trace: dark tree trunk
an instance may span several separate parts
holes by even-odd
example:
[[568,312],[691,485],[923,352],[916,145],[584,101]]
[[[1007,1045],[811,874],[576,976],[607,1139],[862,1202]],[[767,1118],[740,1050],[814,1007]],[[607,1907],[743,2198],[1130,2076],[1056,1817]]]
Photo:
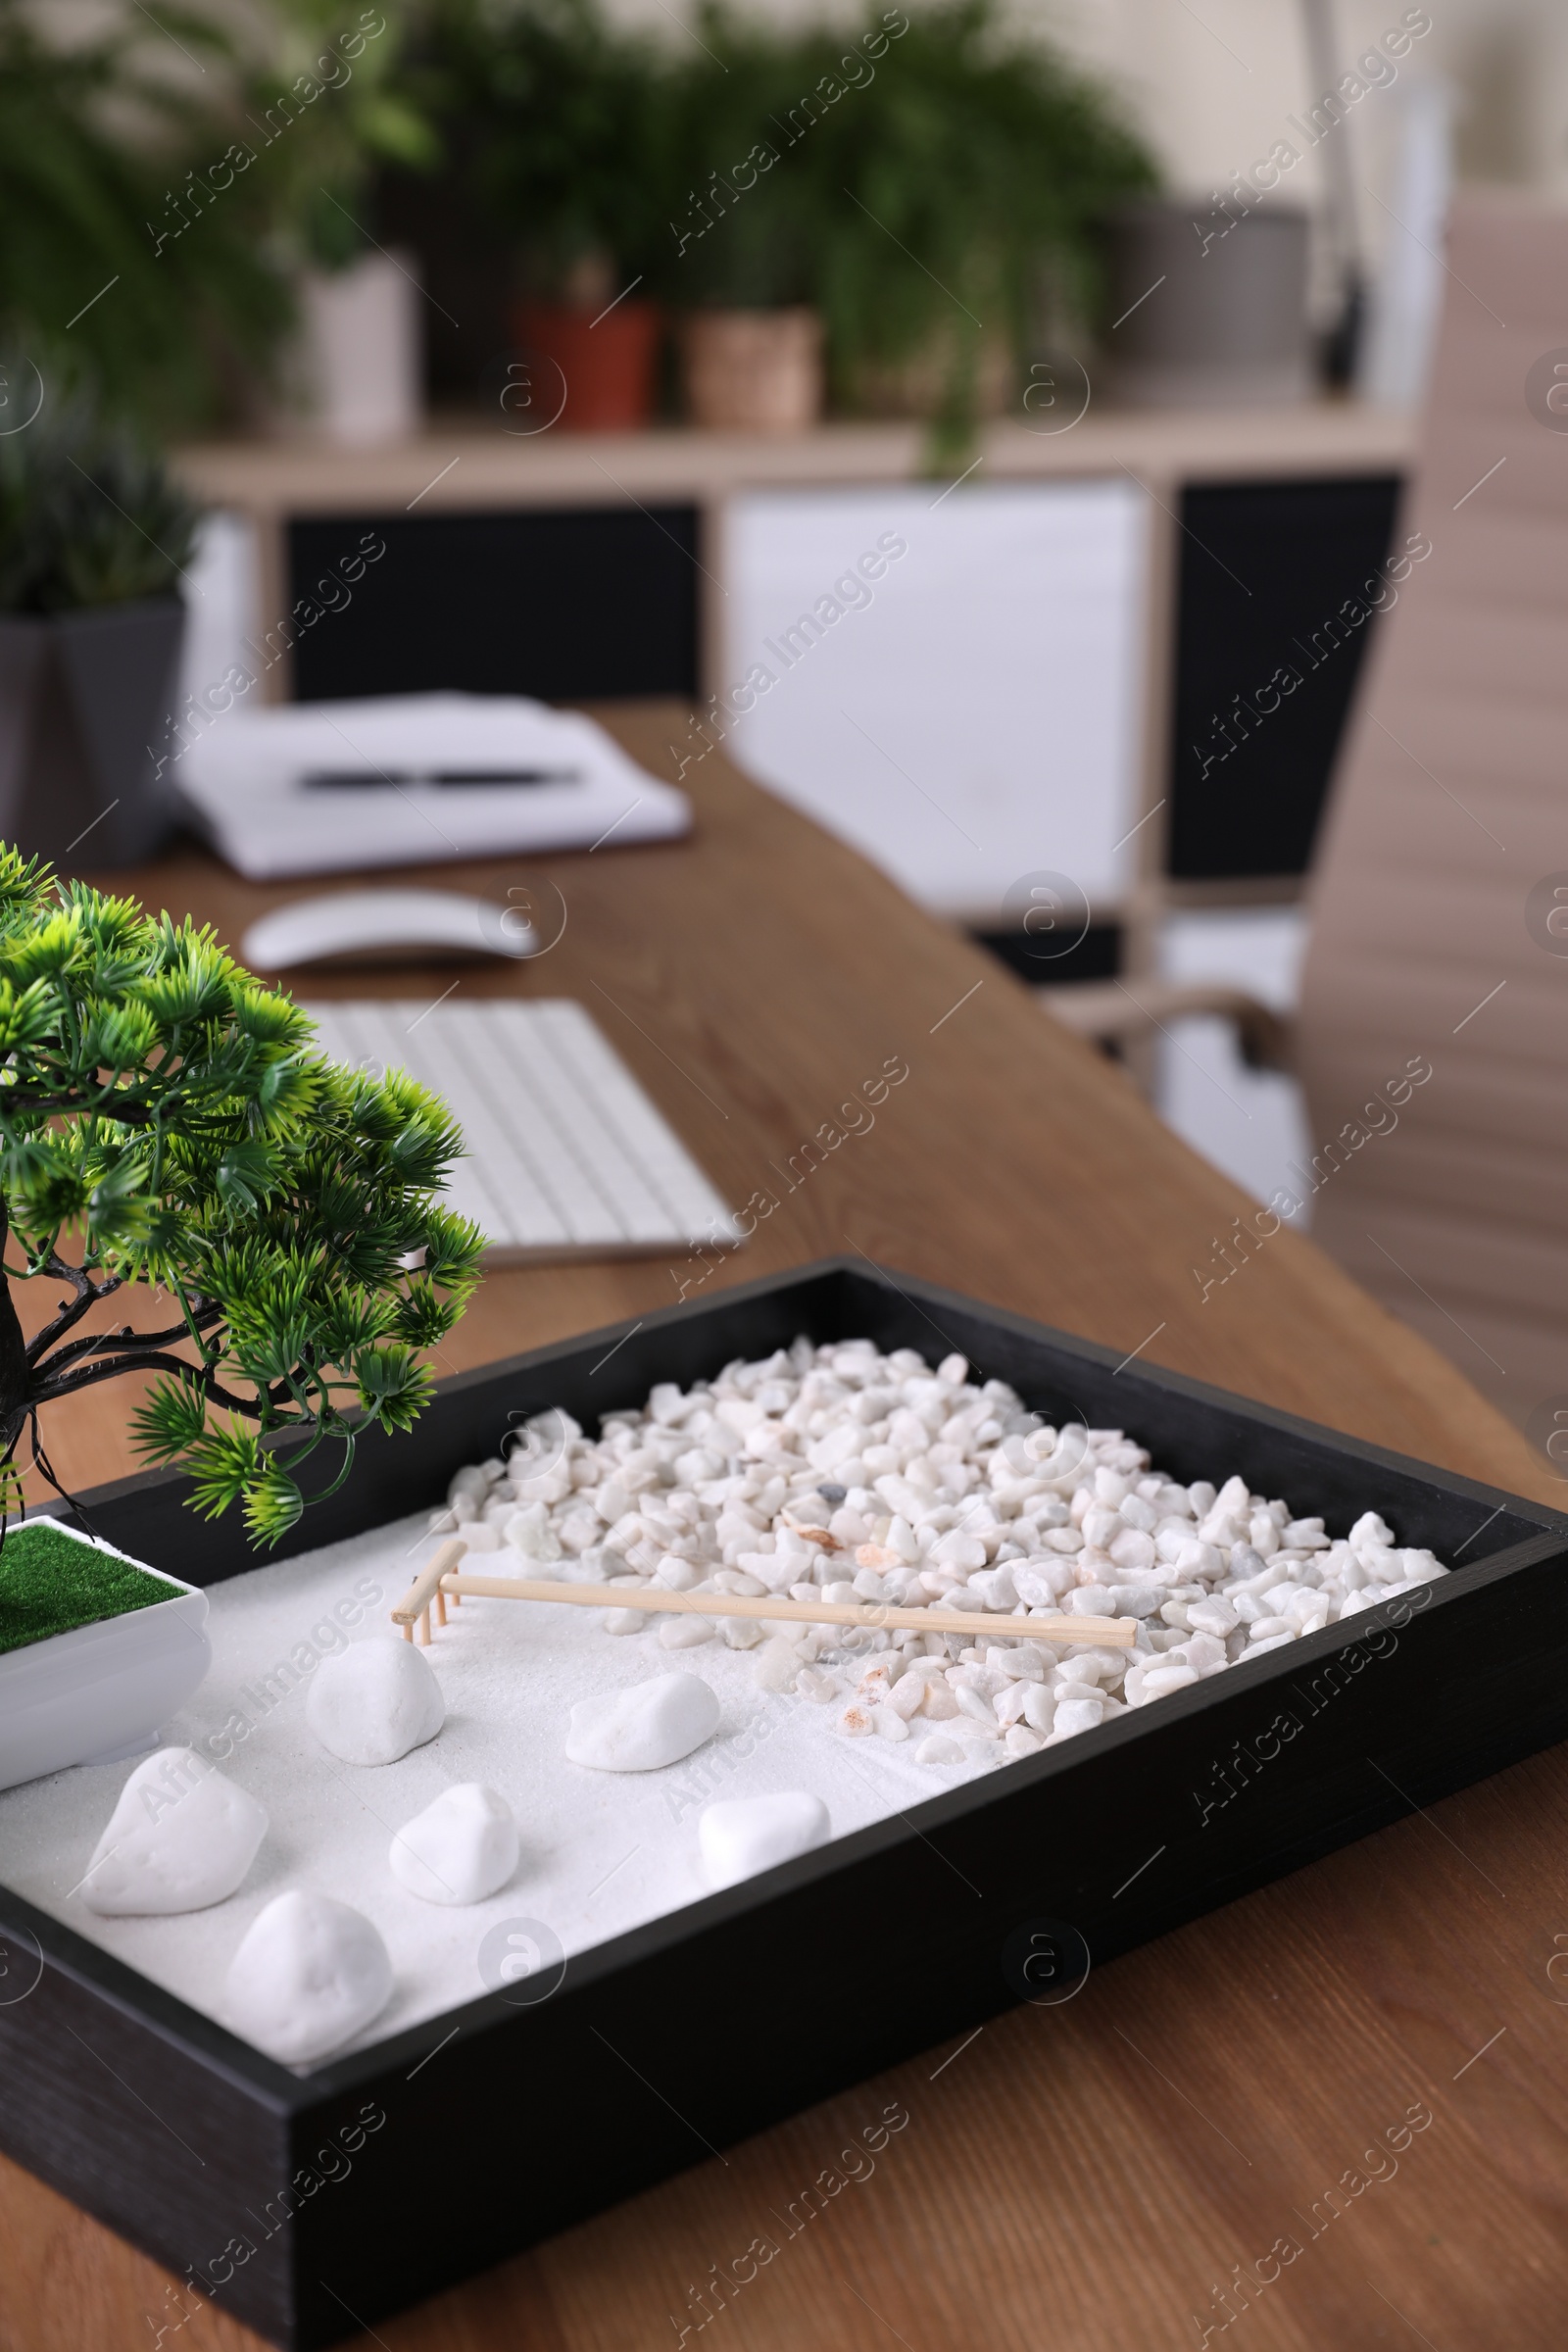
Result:
[[[0,1264],[0,1459],[9,1456],[25,1424],[30,1379],[24,1337],[16,1311],[9,1280]],[[9,1240],[9,1210],[0,1196],[0,1261]]]

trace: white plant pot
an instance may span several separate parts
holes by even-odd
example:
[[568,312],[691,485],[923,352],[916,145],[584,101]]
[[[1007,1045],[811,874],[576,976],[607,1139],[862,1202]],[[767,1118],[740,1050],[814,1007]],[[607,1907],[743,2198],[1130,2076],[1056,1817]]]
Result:
[[[202,1683],[212,1661],[206,1593],[139,1560],[132,1564],[172,1589],[170,1599],[65,1632],[0,1655],[0,1790],[79,1763],[110,1763],[155,1748],[163,1727]],[[131,1556],[62,1526],[59,1533],[122,1559]]]
[[309,271],[300,284],[301,334],[297,368],[303,420],[311,431],[343,447],[374,446],[413,438],[419,429],[422,412],[422,359],[416,258],[371,253],[339,272]]

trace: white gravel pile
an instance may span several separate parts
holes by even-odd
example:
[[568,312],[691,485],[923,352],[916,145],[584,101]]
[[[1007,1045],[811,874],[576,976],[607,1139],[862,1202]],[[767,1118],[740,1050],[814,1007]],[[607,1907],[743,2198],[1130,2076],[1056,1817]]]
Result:
[[[947,1768],[1024,1756],[1448,1573],[1430,1551],[1401,1548],[1377,1511],[1368,1509],[1342,1540],[1233,1475],[1220,1484],[1172,1482],[1123,1431],[1045,1426],[1001,1380],[976,1386],[956,1353],[932,1370],[913,1348],[883,1355],[869,1340],[814,1346],[803,1338],[761,1362],[733,1361],[711,1382],[655,1387],[645,1409],[610,1413],[596,1442],[563,1411],[536,1416],[510,1456],[459,1471],[430,1534],[460,1530],[485,1572],[640,1588],[656,1583],[712,1602],[709,1611],[663,1617],[609,1606],[604,1630],[676,1651],[717,1642],[757,1651],[757,1683],[823,1705],[841,1734],[914,1742],[915,1761]],[[724,1615],[725,1595],[766,1595],[1042,1615],[1065,1612],[1135,1619],[1134,1648],[838,1627]]]

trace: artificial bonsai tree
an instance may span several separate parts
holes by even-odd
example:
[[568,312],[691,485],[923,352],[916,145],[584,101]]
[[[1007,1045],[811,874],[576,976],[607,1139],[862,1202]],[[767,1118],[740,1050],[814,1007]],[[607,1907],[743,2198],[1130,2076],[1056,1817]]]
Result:
[[[39,1406],[130,1372],[160,1375],[131,1419],[136,1446],[151,1462],[182,1464],[194,1477],[193,1504],[210,1517],[240,1501],[254,1541],[276,1542],[306,1507],[299,1467],[324,1444],[342,1450],[331,1493],[349,1472],[358,1428],[408,1429],[432,1387],[418,1352],[449,1331],[477,1281],[479,1230],[438,1204],[436,1192],[463,1140],[444,1104],[404,1074],[344,1069],[313,1051],[310,1017],[236,965],[208,931],[52,874],[0,845],[0,1239],[7,1280],[0,1295],[0,1507],[20,1501],[16,1450],[30,1428],[35,1458]],[[170,1305],[157,1330],[82,1331],[91,1308],[126,1284],[148,1287]],[[70,1292],[29,1342],[9,1284],[42,1277]]]

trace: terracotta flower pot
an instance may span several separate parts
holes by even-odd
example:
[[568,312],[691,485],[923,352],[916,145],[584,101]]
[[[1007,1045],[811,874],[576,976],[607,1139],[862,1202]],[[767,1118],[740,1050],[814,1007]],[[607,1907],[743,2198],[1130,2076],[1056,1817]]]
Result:
[[690,313],[681,323],[681,343],[686,403],[693,423],[711,430],[782,434],[804,432],[817,421],[823,401],[822,320],[810,308],[768,311],[706,311]]
[[547,414],[563,402],[556,421],[568,429],[592,431],[635,430],[647,426],[652,409],[661,315],[655,304],[627,299],[597,315],[585,307],[530,301],[518,302],[513,313],[513,335],[520,355],[548,363],[538,383],[531,387],[533,402]]

